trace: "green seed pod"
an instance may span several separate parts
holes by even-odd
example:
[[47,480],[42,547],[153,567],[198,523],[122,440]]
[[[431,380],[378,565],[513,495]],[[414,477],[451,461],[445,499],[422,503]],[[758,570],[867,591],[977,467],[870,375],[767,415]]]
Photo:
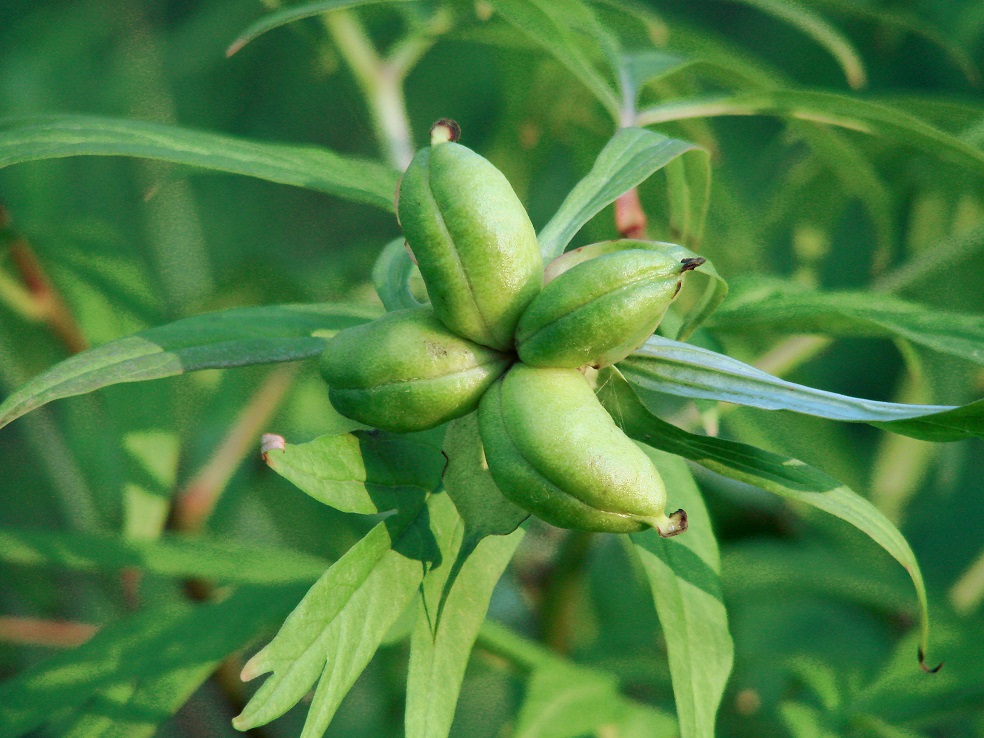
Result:
[[546,284],[521,317],[516,334],[516,347],[522,361],[533,366],[546,367],[577,368],[587,365],[601,368],[620,361],[645,342],[653,333],[680,287],[683,273],[704,263],[701,258],[678,260],[654,250],[630,249],[607,254],[579,263]]
[[328,384],[330,401],[339,413],[370,426],[393,432],[407,432],[424,430],[464,415],[475,409],[483,393],[508,367],[514,358],[454,335],[438,320],[429,307],[390,313],[372,322],[340,331],[328,343],[321,362],[322,376]]
[[446,326],[463,337],[500,350],[512,349],[514,330],[522,312],[542,287],[543,268],[534,230],[527,214],[505,177],[491,163],[469,149],[454,142],[440,121],[433,130],[432,145],[418,152],[402,178],[397,197],[398,216],[408,244],[417,263],[436,314]]
[[492,479],[509,500],[556,526],[583,530],[622,533],[655,528],[665,537],[686,530],[686,514],[681,510],[668,517],[665,513],[666,495],[662,480],[649,457],[617,427],[595,396],[586,378],[574,369],[536,368],[518,363],[486,392],[479,407],[480,431]]

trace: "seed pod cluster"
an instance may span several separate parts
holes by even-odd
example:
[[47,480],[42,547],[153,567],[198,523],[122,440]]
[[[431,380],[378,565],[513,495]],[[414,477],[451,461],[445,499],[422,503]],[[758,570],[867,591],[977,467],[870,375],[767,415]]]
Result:
[[608,366],[629,355],[651,335],[679,288],[684,273],[701,265],[701,258],[679,260],[639,242],[607,244],[602,255],[576,255],[555,267],[545,286],[543,266],[530,218],[504,176],[489,162],[457,142],[457,124],[440,120],[432,130],[432,146],[419,151],[403,176],[397,195],[398,218],[431,300],[428,307],[391,313],[376,321],[339,332],[327,345],[321,364],[333,406],[342,414],[385,431],[404,432],[428,429],[478,409],[479,428],[491,476],[506,498],[554,525],[584,530],[625,533],[654,528],[666,537],[686,529],[686,516],[682,510],[667,516],[664,484],[649,457],[616,426],[579,368]]

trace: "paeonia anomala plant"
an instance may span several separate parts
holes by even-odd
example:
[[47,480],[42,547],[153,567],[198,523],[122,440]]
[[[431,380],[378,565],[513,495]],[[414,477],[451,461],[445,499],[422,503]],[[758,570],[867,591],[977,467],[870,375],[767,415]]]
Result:
[[[282,564],[311,586],[270,642],[245,662],[244,681],[267,675],[233,724],[243,731],[274,721],[312,693],[302,736],[320,737],[378,649],[389,639],[410,639],[405,724],[408,738],[444,738],[449,732],[473,644],[512,659],[529,673],[530,693],[564,689],[572,666],[545,650],[517,645],[515,634],[485,619],[493,591],[531,524],[619,536],[631,561],[645,576],[666,641],[680,736],[710,736],[733,659],[714,532],[688,463],[837,516],[871,538],[908,571],[920,606],[920,636],[912,667],[928,671],[929,628],[926,589],[913,552],[894,524],[871,503],[823,472],[800,461],[714,435],[713,423],[684,429],[659,417],[668,397],[695,401],[708,412],[720,402],[870,425],[911,438],[945,442],[984,435],[984,400],[961,407],[899,404],[858,399],[793,384],[719,352],[706,327],[734,330],[779,317],[794,324],[808,301],[779,288],[745,292],[726,302],[727,284],[708,259],[696,253],[709,196],[709,156],[700,146],[647,129],[671,114],[668,109],[635,110],[639,93],[670,61],[623,53],[613,37],[594,25],[588,4],[498,0],[487,5],[547,49],[584,82],[618,125],[592,167],[538,234],[508,179],[486,159],[462,144],[457,123],[442,119],[431,130],[431,144],[413,155],[376,108],[375,125],[390,144],[393,168],[310,151],[166,129],[155,125],[81,118],[15,122],[0,128],[0,165],[71,154],[139,155],[297,184],[394,211],[404,235],[383,247],[371,276],[383,308],[351,304],[304,304],[241,308],[191,317],[84,351],[27,382],[0,404],[0,426],[54,400],[118,383],[154,379],[194,370],[319,359],[333,409],[352,421],[352,430],[294,444],[289,432],[263,436],[262,456],[270,468],[323,505],[374,521],[367,533],[316,578],[308,561]],[[648,240],[639,232],[637,188],[660,170],[666,173],[669,241]],[[564,11],[598,35],[600,51],[620,70],[616,90],[584,66],[589,61],[555,27]],[[584,733],[609,724],[623,730],[646,709],[608,685],[578,724]],[[11,709],[11,736],[42,725],[28,678],[0,688]],[[581,228],[615,202],[620,238],[570,248]],[[216,604],[216,618],[261,609],[261,597],[245,589]],[[281,11],[244,35],[242,42],[305,14]],[[520,713],[514,735],[532,736],[543,717],[532,707]],[[903,336],[936,349],[929,323]],[[851,113],[902,126],[884,112],[860,105]],[[863,319],[865,308],[843,307],[842,320]],[[440,12],[425,34],[435,35],[448,21]],[[312,3],[310,15],[344,4]],[[797,104],[835,103],[803,95]],[[245,644],[236,642],[215,660]]]

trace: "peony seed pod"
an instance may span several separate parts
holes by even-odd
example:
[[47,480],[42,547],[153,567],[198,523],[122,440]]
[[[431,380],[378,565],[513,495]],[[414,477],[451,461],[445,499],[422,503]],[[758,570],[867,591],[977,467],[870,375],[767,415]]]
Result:
[[597,399],[584,375],[574,369],[536,368],[518,363],[486,392],[479,407],[480,432],[492,477],[506,498],[555,526],[582,530],[621,533],[655,528],[666,537],[686,530],[686,515],[681,509],[670,516],[665,515],[666,494],[663,482],[650,458],[619,429]]
[[644,343],[653,333],[680,287],[683,274],[704,262],[701,258],[680,260],[654,250],[630,249],[607,254],[579,263],[546,284],[524,313],[517,327],[516,346],[521,360],[527,364],[540,367],[576,368],[588,365],[600,368],[620,361]]
[[432,145],[418,152],[402,177],[397,196],[398,215],[407,243],[418,265],[435,313],[449,329],[475,342],[501,350],[512,349],[514,332],[521,313],[542,287],[543,267],[534,230],[526,211],[503,174],[484,158],[454,141],[449,126],[439,121],[433,129]]
[[328,384],[330,401],[339,413],[367,425],[393,432],[407,432],[425,430],[466,414],[475,409],[483,393],[509,366],[514,357],[474,343],[451,333],[436,317],[430,307],[393,312],[373,322],[342,330],[330,340],[322,356],[321,369],[323,377]]

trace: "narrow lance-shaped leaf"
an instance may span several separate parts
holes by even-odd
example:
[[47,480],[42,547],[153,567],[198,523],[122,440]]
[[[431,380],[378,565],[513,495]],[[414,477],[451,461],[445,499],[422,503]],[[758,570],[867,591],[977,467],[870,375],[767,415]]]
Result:
[[684,461],[678,457],[651,449],[647,449],[666,483],[672,508],[681,507],[686,510],[689,522],[687,535],[664,540],[654,531],[631,535],[630,552],[636,556],[647,576],[666,641],[681,738],[697,738],[714,735],[715,718],[733,662],[733,646],[719,578],[720,562],[717,544],[703,500]]
[[241,33],[233,43],[227,48],[226,55],[231,56],[258,37],[270,31],[296,21],[317,16],[336,10],[364,5],[376,4],[384,2],[406,2],[410,0],[318,0],[314,2],[306,2],[295,4],[267,13]]
[[88,116],[60,115],[0,120],[0,168],[18,163],[75,156],[124,156],[153,159],[258,178],[279,183],[297,186],[375,206],[391,212],[399,173],[384,165],[373,161],[340,155],[320,147],[267,143],[155,123]]
[[654,335],[636,352],[618,365],[625,377],[640,389],[640,398],[646,401],[648,392],[660,392],[689,398],[722,401],[770,410],[787,410],[841,421],[870,423],[894,432],[925,440],[946,441],[960,440],[972,436],[984,437],[984,399],[965,406],[909,405],[861,399],[807,387],[782,380],[722,354]]
[[819,14],[808,8],[788,0],[733,0],[756,8],[785,22],[801,30],[826,49],[837,61],[851,86],[856,89],[865,86],[866,76],[862,59],[848,38]]
[[330,335],[342,329],[369,321],[378,314],[378,310],[349,305],[313,304],[241,308],[191,317],[121,338],[72,356],[32,379],[0,403],[0,428],[28,412],[56,399],[82,394],[114,384],[162,378],[199,370],[293,361],[320,355]]
[[745,92],[734,96],[713,96],[672,101],[646,109],[637,115],[637,125],[644,126],[687,119],[726,116],[765,115],[794,118],[824,123],[886,138],[897,144],[907,145],[953,162],[978,174],[984,174],[984,151],[901,110],[886,105],[828,92],[789,90]]
[[489,4],[511,24],[542,46],[586,85],[612,116],[615,121],[619,120],[620,102],[613,84],[596,66],[595,59],[611,57],[610,41],[590,10],[578,0],[489,0]]
[[439,486],[445,462],[441,453],[442,427],[419,433],[395,434],[378,431],[366,431],[322,436],[307,443],[297,445],[285,443],[283,447],[266,451],[263,458],[271,468],[313,498],[343,512],[373,514],[394,509],[407,509],[421,504],[425,494]]
[[938,311],[886,295],[853,292],[831,293],[812,292],[789,284],[770,282],[762,284],[753,282],[741,289],[711,318],[710,325],[718,331],[758,331],[808,333],[841,336],[866,336],[898,338],[979,364],[984,364],[984,316]]
[[230,653],[242,647],[259,632],[282,618],[301,593],[296,586],[288,587],[240,588],[222,601],[202,605],[174,604],[149,609],[103,628],[89,641],[76,648],[54,656],[0,685],[0,702],[3,706],[0,735],[13,737],[32,732],[68,709],[80,706],[104,690],[117,690],[136,679],[151,678],[172,671],[199,668],[208,672]]
[[810,505],[844,520],[863,532],[884,549],[907,570],[915,589],[921,614],[921,628],[919,654],[920,664],[925,668],[924,656],[928,645],[929,623],[925,584],[915,556],[904,537],[878,509],[844,485],[820,471],[800,461],[740,443],[688,433],[652,415],[615,369],[609,369],[599,376],[598,396],[616,421],[630,437],[666,452],[684,457],[724,476],[753,485],[787,498]]
[[117,572],[132,567],[157,575],[178,578],[198,578],[223,582],[261,585],[267,584],[309,583],[317,579],[329,564],[326,560],[296,551],[249,545],[231,540],[169,536],[156,540],[127,540],[109,535],[33,530],[0,529],[0,561],[25,566],[59,568],[82,572]]
[[[538,235],[541,251],[546,262],[559,256],[581,228],[598,213],[624,193],[641,183],[672,161],[689,152],[695,152],[706,160],[706,153],[694,144],[638,128],[626,128],[618,131],[601,152],[588,175],[573,188],[556,213]],[[701,216],[706,205],[706,191],[702,197],[695,196]]]

